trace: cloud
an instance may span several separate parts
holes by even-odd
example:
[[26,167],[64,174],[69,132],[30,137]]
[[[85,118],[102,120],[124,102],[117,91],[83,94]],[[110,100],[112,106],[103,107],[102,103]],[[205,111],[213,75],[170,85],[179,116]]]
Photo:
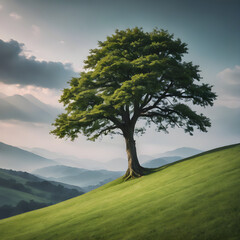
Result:
[[222,71],[217,75],[218,79],[217,94],[218,92],[219,98],[219,103],[222,105],[232,107],[240,107],[240,66],[235,66],[233,69],[229,68],[227,68]]
[[21,16],[15,12],[13,12],[9,14],[10,17],[16,20],[18,20],[22,19],[22,16]]
[[48,105],[50,105],[54,107],[61,108],[62,106],[62,104],[58,101],[62,93],[60,89],[53,89],[47,88],[37,87],[30,85],[22,87],[17,84],[10,84],[12,85],[1,83],[0,81],[0,98],[5,95],[5,96],[22,95],[30,94],[32,95],[44,103]]
[[32,25],[32,32],[34,36],[38,36],[39,35],[41,31],[39,26],[35,25]]
[[210,118],[212,122],[212,126],[209,130],[211,133],[217,136],[220,136],[224,138],[228,136],[235,136],[239,138],[240,136],[240,129],[239,125],[240,113],[240,107],[233,108],[224,106],[217,106],[210,110],[209,108],[209,113],[208,115]]
[[72,77],[76,77],[77,73],[73,71],[71,64],[64,64],[60,62],[55,62],[39,61],[34,57],[27,58],[23,53],[24,44],[19,43],[14,40],[10,40],[9,42],[5,42],[0,39],[0,82],[7,84],[19,84],[20,86],[24,86],[31,85],[39,87],[60,89],[66,86],[66,82],[70,80]]
[[66,41],[62,40],[58,42],[61,44],[65,44],[65,42]]
[[240,96],[240,66],[235,66],[235,68],[233,69],[227,68],[218,74],[219,79],[220,78],[222,86],[224,87],[224,92],[230,95],[239,96]]
[[1,6],[0,4],[0,10],[4,9],[3,8],[2,4]]

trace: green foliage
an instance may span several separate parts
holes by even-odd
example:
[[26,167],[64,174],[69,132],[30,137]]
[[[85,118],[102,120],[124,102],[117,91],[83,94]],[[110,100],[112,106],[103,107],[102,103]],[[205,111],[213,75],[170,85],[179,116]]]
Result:
[[82,72],[79,78],[74,78],[69,82],[70,87],[64,90],[60,100],[64,104],[66,112],[58,116],[54,124],[55,128],[52,133],[61,138],[68,137],[74,140],[79,133],[83,134],[93,141],[100,136],[110,134],[119,133],[125,136],[127,132],[135,130],[144,134],[145,128],[135,129],[136,122],[140,119],[145,119],[147,124],[155,123],[158,131],[167,131],[167,127],[173,127],[177,126],[182,128],[188,133],[192,134],[195,127],[205,132],[210,125],[209,119],[202,114],[198,114],[185,104],[188,102],[205,107],[209,105],[212,106],[216,95],[211,90],[212,86],[199,83],[200,79],[199,68],[191,62],[184,62],[182,59],[187,52],[187,46],[166,31],[155,29],[151,32],[145,32],[140,28],[136,28],[119,31],[118,30],[104,41],[98,43],[98,48],[90,50],[90,54],[85,61],[85,66],[86,72]]
[[240,144],[230,147],[213,151],[169,165],[161,167],[154,173],[124,183],[121,178],[114,181],[81,196],[46,208],[24,214],[0,221],[0,239],[9,240],[18,239],[31,240],[40,240],[44,239],[53,240],[74,239],[95,240],[99,239],[124,240],[136,239],[143,240],[163,239],[190,240],[215,239],[221,240],[232,239],[239,239],[240,233],[239,225],[240,199]]

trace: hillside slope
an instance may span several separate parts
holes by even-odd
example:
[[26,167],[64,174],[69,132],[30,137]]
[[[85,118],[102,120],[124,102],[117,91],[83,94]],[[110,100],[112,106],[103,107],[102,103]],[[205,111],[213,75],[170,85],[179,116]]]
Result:
[[37,177],[26,172],[22,172],[3,169],[0,168],[0,219],[11,216],[21,213],[26,212],[33,209],[37,209],[41,207],[51,205],[83,194],[83,191],[81,189],[74,186],[65,186],[60,183],[50,182]]
[[201,239],[239,239],[240,233],[239,223],[240,204],[240,144],[222,148],[160,168],[156,172],[132,181],[123,182],[118,179],[86,194],[50,207],[27,213],[0,221],[0,239],[8,240],[13,239],[33,239],[37,240],[64,239],[72,240],[77,239],[112,240],[116,239],[121,240],[132,240],[173,239],[177,240],[182,239],[194,240]]

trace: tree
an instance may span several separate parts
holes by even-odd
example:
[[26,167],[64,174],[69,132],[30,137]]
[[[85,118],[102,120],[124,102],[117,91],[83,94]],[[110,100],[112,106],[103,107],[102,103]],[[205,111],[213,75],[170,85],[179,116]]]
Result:
[[[124,179],[139,177],[146,173],[146,169],[140,166],[137,156],[134,134],[139,133],[143,134],[147,126],[154,122],[158,131],[167,131],[168,127],[181,127],[188,133],[192,135],[195,128],[206,133],[206,128],[211,126],[210,121],[207,117],[192,110],[186,103],[203,107],[212,106],[217,95],[211,91],[212,86],[203,83],[197,84],[200,80],[199,67],[189,62],[185,62],[181,59],[187,52],[187,45],[166,31],[155,29],[151,32],[144,32],[142,28],[137,28],[117,31],[103,42],[98,41],[98,48],[90,50],[90,54],[84,62],[86,72],[81,72],[79,78],[72,78],[69,88],[64,89],[60,101],[64,104],[66,112],[58,116],[54,124],[55,129],[51,132],[60,138],[68,137],[74,140],[79,134],[83,134],[91,141],[103,135],[112,134],[121,134],[125,138],[128,161],[128,168]],[[145,120],[145,124],[141,127],[136,128],[136,122],[141,119]]]

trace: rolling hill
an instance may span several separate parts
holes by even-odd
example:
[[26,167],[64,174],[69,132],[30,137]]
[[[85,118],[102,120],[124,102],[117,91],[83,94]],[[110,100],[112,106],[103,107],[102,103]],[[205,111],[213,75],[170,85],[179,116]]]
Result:
[[[30,148],[22,147],[23,149],[43,157],[49,159],[51,159],[59,163],[59,165],[64,165],[72,167],[81,168],[92,170],[98,170],[105,169],[111,171],[126,171],[128,162],[126,158],[115,158],[105,162],[96,161],[91,159],[83,159],[72,156],[65,155],[40,148]],[[139,155],[138,157],[141,164],[146,167],[159,167],[165,164],[167,164],[177,160],[201,153],[203,151],[188,147],[178,148],[170,151],[155,155],[155,157],[148,155]]]
[[104,163],[90,159],[86,159],[75,157],[77,156],[65,155],[61,153],[54,152],[41,148],[31,148],[21,147],[24,149],[28,151],[48,159],[51,159],[57,162],[58,162],[59,165],[64,165],[72,167],[89,169],[93,170],[100,169],[104,169]]
[[193,240],[212,239],[239,239],[240,235],[239,221],[240,204],[240,144],[237,144],[207,152],[198,156],[167,165],[153,171],[153,173],[135,180],[123,182],[121,178],[83,195],[52,206],[6,219],[0,221],[0,239],[8,240],[19,239],[29,240],[56,239],[61,240],[65,239],[104,240],[108,239],[115,240],[128,240],[133,239],[144,240],[161,239],[165,240],[174,239],[178,240],[183,239]]
[[60,183],[50,182],[37,177],[26,172],[14,171],[12,170],[0,169],[0,218],[5,217],[3,211],[8,209],[17,214],[18,213],[27,212],[18,205],[24,201],[25,206],[31,202],[34,202],[37,208],[66,200],[67,199],[83,194],[83,192],[81,189],[74,186],[64,186]]
[[38,168],[49,166],[58,164],[55,161],[47,159],[32,153],[13,146],[0,142],[0,168],[10,169],[24,171],[30,171],[34,170]]
[[97,185],[101,183],[103,181],[108,182],[114,180],[124,174],[122,172],[103,170],[91,170],[79,168],[70,167],[61,165],[56,165],[38,169],[32,172],[34,174],[52,181],[55,181],[73,185],[81,187],[87,187],[91,185]]
[[142,164],[143,167],[150,168],[155,168],[171,163],[182,159],[181,157],[177,156],[173,156],[171,157],[165,157],[153,159]]
[[204,151],[198,149],[187,147],[180,147],[182,148],[178,148],[171,151],[169,151],[156,155],[156,157],[173,157],[178,156],[182,158],[186,158],[192,156],[193,156],[202,152]]

